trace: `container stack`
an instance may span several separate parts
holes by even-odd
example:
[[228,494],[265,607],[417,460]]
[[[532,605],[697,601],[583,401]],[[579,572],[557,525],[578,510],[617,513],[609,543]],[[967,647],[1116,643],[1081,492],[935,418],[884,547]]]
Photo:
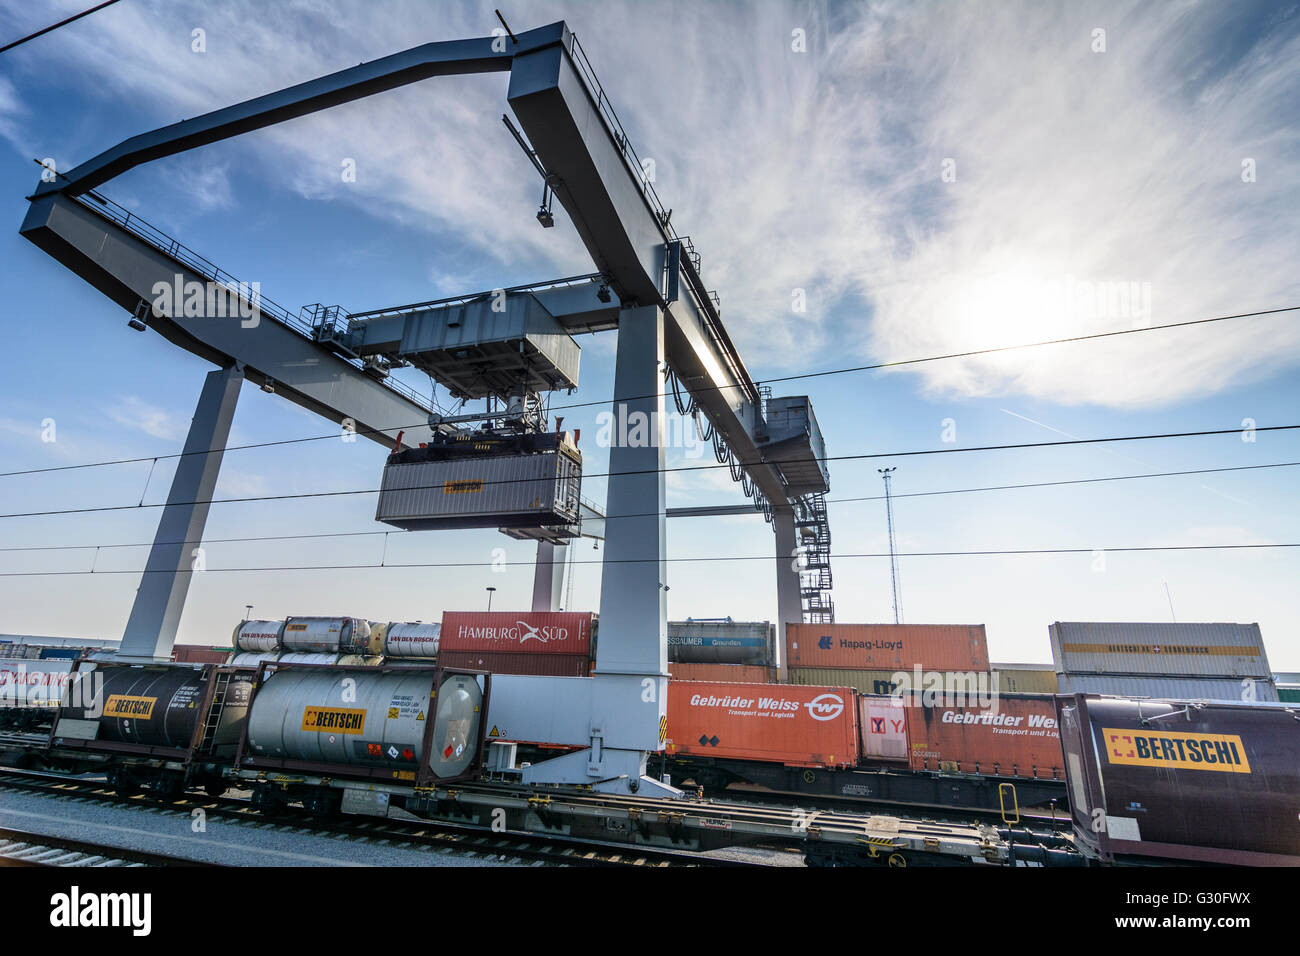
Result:
[[1060,693],[1093,693],[1110,695],[1177,699],[1275,702],[1279,700],[1258,624],[1199,623],[1056,623],[1049,626],[1049,631]]
[[786,658],[791,684],[822,686],[848,686],[860,693],[889,694],[897,691],[896,675],[902,671],[912,676],[918,667],[925,673],[943,673],[945,682],[957,675],[988,674],[990,669],[984,625],[788,624],[786,634]]

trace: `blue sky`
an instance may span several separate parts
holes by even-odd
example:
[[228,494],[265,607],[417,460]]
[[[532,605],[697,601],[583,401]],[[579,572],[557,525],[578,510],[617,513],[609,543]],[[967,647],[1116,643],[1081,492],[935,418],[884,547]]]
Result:
[[[703,255],[704,273],[754,379],[1300,304],[1293,212],[1300,206],[1300,12],[1279,4],[518,4],[504,11],[517,31],[565,17],[580,37],[642,156],[655,158],[657,190]],[[492,5],[405,3],[188,4],[127,0],[0,57],[0,254],[8,361],[0,387],[0,459],[7,470],[178,452],[207,365],[154,334],[128,331],[124,313],[16,234],[44,157],[66,169],[133,134],[427,41],[491,33]],[[288,308],[320,301],[356,310],[589,271],[590,262],[567,218],[545,231],[535,221],[538,181],[501,124],[507,78],[493,75],[432,81],[139,168],[102,190]],[[940,448],[945,419],[955,422],[957,446],[1033,441],[1300,422],[1300,318],[1279,316],[777,385],[777,393],[810,394],[832,456]],[[1179,620],[1260,622],[1275,669],[1300,669],[1295,550],[1108,555],[1100,572],[1087,555],[903,558],[903,607],[908,622],[985,622],[994,659],[1046,661],[1052,620],[1169,620],[1167,582]],[[1300,542],[1294,467],[1202,476],[902,499],[895,506],[901,551]],[[182,641],[222,642],[250,602],[259,616],[331,612],[381,619],[434,619],[446,608],[481,607],[484,586],[498,587],[494,607],[527,606],[533,549],[491,531],[389,536],[387,561],[488,563],[497,547],[510,557],[505,574],[485,568],[222,572],[224,566],[374,563],[384,551],[384,536],[210,545],[181,624]],[[882,502],[837,500],[880,494],[878,466],[897,464],[896,493],[1300,460],[1300,435],[1278,433],[1171,441],[831,463],[834,552],[881,552],[886,545]],[[1,631],[120,637],[139,576],[0,577]],[[227,454],[219,497],[375,487],[384,455],[377,445],[333,440]],[[162,501],[172,469],[126,466],[0,479],[0,512]],[[208,538],[375,531],[373,495],[214,506]],[[772,572],[756,562],[671,565],[671,616],[773,617]],[[0,520],[2,547],[149,542],[157,509]],[[674,520],[670,557],[768,555],[773,544],[761,518]],[[331,425],[246,385],[231,438],[237,444],[330,433]],[[891,620],[887,561],[873,558],[835,561],[835,601],[842,621]],[[0,553],[1,571],[142,568],[147,548]],[[613,335],[585,336],[578,403],[612,395]],[[739,502],[741,494],[720,471],[672,475],[670,505]],[[65,3],[0,10],[0,36],[20,36],[83,6]],[[1137,316],[1088,302],[1085,282],[1137,289],[1151,307]],[[606,471],[593,407],[566,411],[566,427],[582,428],[588,472]],[[574,567],[571,607],[597,607],[598,564]],[[355,184],[338,176],[344,158],[357,160]],[[57,442],[40,441],[44,418],[57,421]],[[191,51],[193,29],[205,30],[207,53]],[[791,50],[792,30],[805,30],[807,52]],[[793,289],[806,291],[807,312],[792,311]]]

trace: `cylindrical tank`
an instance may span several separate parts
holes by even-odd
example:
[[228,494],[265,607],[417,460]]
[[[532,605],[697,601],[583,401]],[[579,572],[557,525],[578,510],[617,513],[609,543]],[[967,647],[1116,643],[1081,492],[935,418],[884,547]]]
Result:
[[277,652],[254,652],[246,651],[233,653],[226,663],[231,665],[255,667],[263,661],[275,661],[281,655]]
[[369,646],[370,628],[369,622],[360,619],[329,617],[290,617],[285,620],[281,638],[281,646],[287,651],[340,654],[366,654]]
[[475,758],[482,735],[480,723],[483,716],[482,691],[476,678],[468,675],[450,675],[444,679],[439,691],[430,757],[430,768],[436,778],[458,777],[467,770]]
[[774,663],[775,627],[769,622],[744,622],[725,619],[676,622],[667,622],[667,633],[669,661],[685,663],[751,665],[766,667]]
[[390,622],[378,626],[381,639],[377,653],[396,658],[435,658],[438,654],[440,642],[441,623],[401,622]]
[[[248,725],[249,750],[255,755],[327,764],[359,765],[417,772],[427,721],[435,716],[430,711],[434,675],[432,670],[378,673],[289,668],[270,674],[254,698]],[[432,766],[437,776],[451,776],[473,760],[481,708],[481,690],[473,677],[450,677],[437,706]]]
[[249,748],[254,754],[321,763],[356,764],[415,770],[418,764],[432,688],[433,671],[367,675],[356,672],[290,668],[270,674],[255,697],[249,721]]
[[236,651],[257,652],[272,652],[279,649],[282,635],[285,625],[285,621],[242,621],[233,631],[233,646]]
[[60,717],[84,720],[100,720],[99,740],[123,743],[182,748],[189,747],[201,716],[200,708],[207,679],[202,669],[182,665],[157,667],[99,664],[91,668],[85,666],[75,674]]

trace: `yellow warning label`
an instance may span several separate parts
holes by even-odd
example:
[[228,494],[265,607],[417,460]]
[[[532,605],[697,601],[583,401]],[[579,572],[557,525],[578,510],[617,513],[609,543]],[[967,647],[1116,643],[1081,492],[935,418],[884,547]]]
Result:
[[150,697],[119,695],[109,695],[104,708],[104,716],[108,717],[150,719],[154,707],[157,701],[157,697]]
[[366,711],[362,709],[328,708],[308,706],[304,711],[301,729],[307,732],[327,731],[348,734],[360,734],[364,732]]
[[498,727],[494,725],[488,735],[490,737],[499,737],[500,735]]
[[1102,728],[1108,761],[1113,764],[1153,767],[1165,767],[1251,774],[1241,737],[1237,735],[1205,734],[1164,731],[1156,732],[1125,729]]
[[661,718],[659,725],[659,741],[661,745],[666,741],[667,726],[667,718],[666,715]]
[[423,711],[418,713],[416,720],[422,721],[425,719],[425,715]]
[[400,715],[400,708],[394,707],[390,707],[387,711],[387,719],[398,719]]

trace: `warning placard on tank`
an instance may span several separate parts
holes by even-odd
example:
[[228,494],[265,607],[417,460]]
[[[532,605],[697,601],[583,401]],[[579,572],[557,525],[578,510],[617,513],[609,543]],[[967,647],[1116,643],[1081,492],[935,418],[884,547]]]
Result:
[[418,718],[421,712],[423,700],[413,695],[394,695],[390,701],[387,714],[387,719],[412,718]]

